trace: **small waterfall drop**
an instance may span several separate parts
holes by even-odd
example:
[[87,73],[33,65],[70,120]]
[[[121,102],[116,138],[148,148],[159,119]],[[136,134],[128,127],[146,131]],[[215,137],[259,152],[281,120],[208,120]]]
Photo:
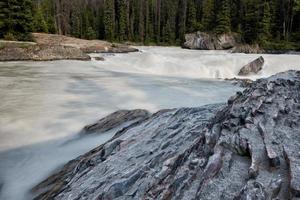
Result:
[[[136,53],[124,55],[118,55],[109,58],[107,62],[102,62],[101,67],[108,67],[112,70],[133,73],[141,73],[165,76],[183,77],[190,78],[201,78],[216,79],[235,78],[233,77],[255,79],[270,76],[280,72],[292,69],[296,70],[300,70],[300,56],[298,55],[280,54],[282,55],[274,54],[232,54],[226,51],[211,51],[189,50],[173,47],[137,47],[142,51],[137,55]],[[263,56],[265,60],[265,64],[263,69],[259,74],[247,77],[239,77],[238,74],[239,70],[245,65],[259,57],[259,56]]]

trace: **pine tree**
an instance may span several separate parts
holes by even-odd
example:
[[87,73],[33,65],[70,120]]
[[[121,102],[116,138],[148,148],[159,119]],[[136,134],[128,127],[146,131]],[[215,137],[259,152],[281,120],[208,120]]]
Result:
[[196,6],[194,0],[190,0],[188,1],[187,10],[187,25],[186,23],[187,28],[187,32],[191,33],[195,31],[197,31],[197,13]]
[[104,18],[105,34],[107,40],[112,41],[114,40],[115,36],[115,11],[114,0],[105,0],[104,14]]
[[105,33],[104,18],[104,12],[103,7],[100,7],[98,10],[96,18],[97,18],[97,22],[98,32],[97,34],[99,39],[105,39]]
[[27,40],[32,40],[31,36],[32,28],[32,1],[30,0],[11,0],[8,2],[2,3],[0,4],[1,8],[1,13],[0,15],[3,20],[1,20],[0,24],[1,32],[1,36],[4,37],[8,39]]
[[215,13],[214,10],[214,0],[204,0],[203,3],[203,9],[202,24],[205,31],[211,31],[213,29],[214,25],[213,26],[214,22]]
[[148,1],[146,5],[146,29],[145,44],[150,44],[148,43],[153,42],[154,38],[153,25],[153,21],[154,17],[153,16],[153,11],[152,13],[153,9],[153,1]]
[[47,24],[48,30],[49,33],[54,34],[57,32],[55,24],[55,19],[53,18],[55,17],[49,16],[47,20]]
[[178,9],[179,7],[178,16],[177,28],[178,34],[177,38],[179,39],[181,43],[184,42],[184,38],[186,31],[186,18],[187,8],[187,4],[186,0],[179,0]]
[[8,26],[7,20],[9,19],[7,19],[9,11],[8,6],[8,2],[6,1],[0,1],[0,38],[3,38],[6,33],[7,29],[8,29],[7,24]]
[[246,0],[245,7],[246,5],[246,8],[243,29],[244,34],[244,38],[247,43],[253,43],[257,41],[258,40],[259,18],[259,4],[258,0]]
[[224,0],[220,3],[222,3],[221,9],[218,14],[217,17],[217,25],[215,29],[215,32],[218,34],[226,33],[231,32],[231,24],[230,9],[229,0]]
[[259,37],[260,43],[265,43],[268,39],[269,41],[270,36],[271,20],[271,16],[269,3],[266,0],[263,7],[263,17],[260,24]]
[[38,32],[43,32],[47,33],[48,31],[48,26],[45,20],[40,6],[36,6],[38,7],[34,10],[35,12],[33,19],[33,31]]
[[90,26],[88,26],[88,27],[85,34],[85,39],[91,40],[96,38],[97,35],[96,34],[95,30]]
[[55,12],[54,1],[52,0],[44,0],[40,2],[41,11],[43,15],[47,25],[48,31],[50,33],[54,34],[56,33],[55,16]]
[[74,13],[71,16],[71,23],[70,21],[71,27],[71,32],[72,36],[79,38],[81,37],[81,19],[80,15],[78,15]]
[[139,34],[138,41],[144,42],[145,40],[145,8],[144,10],[145,6],[145,0],[139,0],[139,11],[138,28],[138,32]]
[[127,21],[126,18],[126,4],[125,0],[119,0],[118,3],[118,32],[119,40],[122,41],[126,40],[127,39],[126,34]]

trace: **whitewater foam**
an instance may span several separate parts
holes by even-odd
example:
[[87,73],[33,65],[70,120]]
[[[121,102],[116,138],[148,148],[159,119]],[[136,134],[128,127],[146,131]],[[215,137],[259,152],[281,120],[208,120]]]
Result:
[[225,51],[208,51],[190,50],[173,47],[138,47],[142,52],[127,55],[121,54],[111,57],[105,62],[98,62],[98,65],[109,70],[126,72],[131,73],[141,73],[165,76],[196,78],[207,78],[211,79],[222,78],[222,79],[229,78],[245,78],[238,76],[238,72],[242,67],[260,56],[264,57],[266,62],[264,68],[259,74],[248,77],[247,78],[255,79],[269,76],[291,69],[300,70],[300,55],[276,54],[265,54],[261,55],[257,54],[232,54]]

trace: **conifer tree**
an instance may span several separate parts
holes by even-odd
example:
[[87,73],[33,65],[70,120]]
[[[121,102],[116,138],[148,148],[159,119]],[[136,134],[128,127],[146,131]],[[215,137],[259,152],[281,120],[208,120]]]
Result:
[[106,39],[110,41],[113,41],[115,37],[115,2],[114,0],[105,0],[104,13],[104,20],[103,18],[104,23]]
[[8,39],[26,40],[30,40],[32,39],[30,34],[32,31],[32,1],[30,0],[10,0],[0,4],[1,8],[1,12],[0,17],[3,18],[0,23],[2,37],[6,37]]
[[264,3],[263,10],[263,17],[260,24],[259,37],[260,43],[265,43],[270,37],[271,18],[270,7],[269,2],[265,1]]
[[195,31],[197,31],[197,13],[196,6],[194,0],[190,0],[188,1],[187,10],[187,32],[191,33]]
[[215,15],[214,8],[214,0],[204,0],[203,3],[203,9],[202,24],[205,31],[211,31],[214,26],[214,19]]
[[126,11],[126,4],[125,0],[119,0],[118,3],[118,34],[119,32],[118,36],[120,41],[123,41],[127,39],[126,34],[127,21],[126,16],[127,18]]
[[178,15],[178,22],[177,27],[178,35],[178,39],[182,42],[184,42],[184,36],[186,32],[186,16],[187,8],[187,4],[186,0],[179,0],[179,5],[178,3],[180,10],[179,8]]
[[48,25],[44,18],[44,14],[43,16],[42,10],[40,6],[37,6],[34,11],[35,11],[35,13],[33,19],[33,31],[38,32],[43,32],[47,33],[48,31]]
[[230,9],[229,0],[223,0],[222,2],[221,9],[218,14],[217,17],[217,25],[215,29],[215,32],[218,34],[231,32],[231,24]]
[[8,8],[7,1],[0,1],[0,39],[1,37],[2,39],[7,31],[7,27],[8,29],[7,25],[9,24],[7,22],[8,18],[7,20],[9,10]]
[[243,29],[244,34],[244,38],[247,43],[252,43],[256,42],[258,38],[259,20],[259,3],[258,1],[260,0],[246,0],[245,7],[246,7],[245,14]]

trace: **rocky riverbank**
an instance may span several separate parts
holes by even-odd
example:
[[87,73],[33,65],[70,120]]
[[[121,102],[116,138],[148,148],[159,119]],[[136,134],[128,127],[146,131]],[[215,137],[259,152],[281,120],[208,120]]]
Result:
[[185,37],[185,41],[183,45],[183,48],[193,49],[200,50],[228,50],[232,53],[236,53],[259,54],[265,53],[270,54],[285,54],[283,53],[292,54],[297,54],[297,52],[295,52],[288,50],[282,50],[280,51],[276,50],[264,49],[259,46],[260,45],[254,44],[252,45],[243,43],[242,38],[241,40],[241,35],[237,33],[226,33],[218,35],[202,32],[196,32],[194,33],[186,34]]
[[[167,110],[163,110],[151,115],[145,111],[121,111],[111,115],[117,119],[111,125],[112,127],[127,122],[127,126],[120,131],[108,142],[83,155],[67,164],[59,171],[31,190],[38,199],[204,199],[296,199],[300,197],[300,164],[299,160],[300,144],[300,72],[290,71],[267,78],[255,81],[250,87],[230,98],[227,104],[210,105],[198,108],[186,108]],[[86,127],[89,133],[100,134],[104,131],[110,130],[108,117],[91,126]]]
[[4,41],[0,41],[0,61],[25,61],[29,60],[36,61],[64,60],[91,60],[89,53],[126,53],[139,51],[137,49],[130,47],[126,45],[117,44],[113,44],[105,41],[95,40],[85,40],[59,35],[39,33],[32,33],[35,42],[24,42]]

